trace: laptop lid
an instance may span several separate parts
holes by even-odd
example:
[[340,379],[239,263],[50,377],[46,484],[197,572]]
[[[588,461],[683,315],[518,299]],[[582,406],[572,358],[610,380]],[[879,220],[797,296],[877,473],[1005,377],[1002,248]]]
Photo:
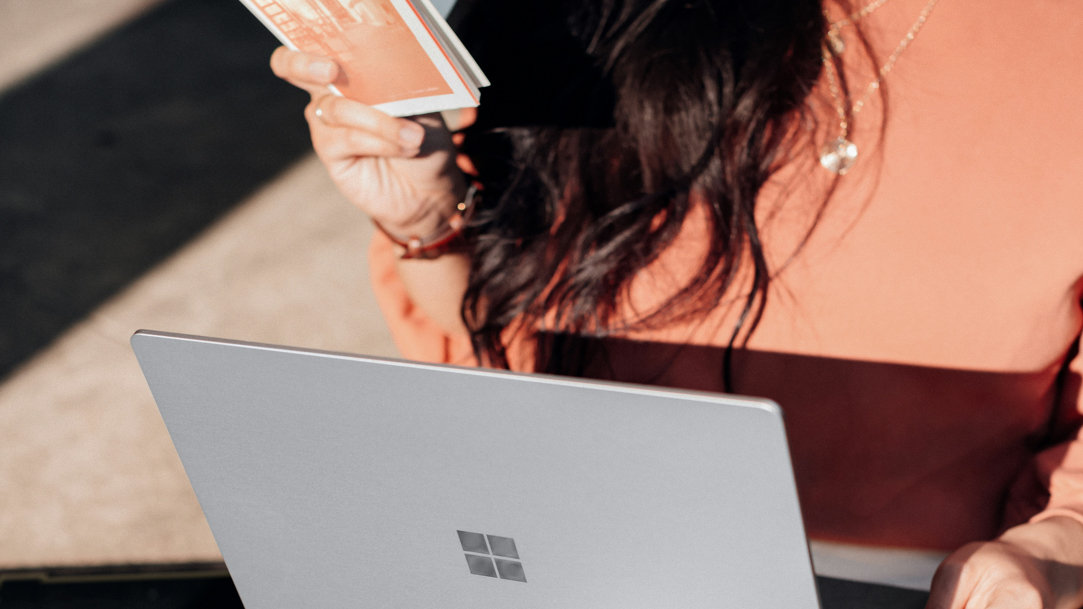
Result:
[[780,411],[768,400],[400,361],[142,331],[131,338],[135,353],[243,601],[249,609],[317,607],[520,608],[814,608],[817,598]]

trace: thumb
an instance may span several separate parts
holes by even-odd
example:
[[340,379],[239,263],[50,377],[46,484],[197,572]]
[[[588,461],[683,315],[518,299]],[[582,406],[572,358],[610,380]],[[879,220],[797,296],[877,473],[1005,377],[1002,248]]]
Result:
[[925,609],[963,609],[969,600],[974,585],[966,581],[964,566],[969,558],[980,548],[980,544],[971,544],[958,550],[945,559],[938,568],[932,581],[929,599]]

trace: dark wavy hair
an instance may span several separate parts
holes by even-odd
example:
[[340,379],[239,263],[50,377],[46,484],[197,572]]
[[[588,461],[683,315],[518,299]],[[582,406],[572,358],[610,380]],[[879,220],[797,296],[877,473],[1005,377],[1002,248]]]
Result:
[[[498,69],[476,125],[467,131],[463,148],[474,160],[484,187],[483,201],[470,226],[471,270],[461,312],[481,363],[506,367],[509,333],[547,330],[605,337],[632,328],[650,328],[685,320],[717,307],[742,267],[752,268],[751,288],[729,345],[748,338],[762,315],[770,274],[755,219],[757,194],[796,143],[799,122],[810,119],[805,102],[822,72],[821,48],[827,25],[819,0],[547,0],[525,15],[522,3],[506,18],[519,24],[520,37],[504,30],[490,7],[484,20],[463,22],[465,37],[491,73],[495,53],[506,53],[508,70]],[[618,315],[632,279],[671,245],[694,206],[704,206],[712,234],[696,276],[654,309],[631,321]],[[525,49],[537,43],[545,50],[532,56]],[[522,35],[524,21],[536,34]]]

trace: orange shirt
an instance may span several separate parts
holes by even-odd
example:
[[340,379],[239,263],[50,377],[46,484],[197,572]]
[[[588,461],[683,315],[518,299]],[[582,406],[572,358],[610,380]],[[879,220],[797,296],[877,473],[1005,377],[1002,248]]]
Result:
[[[735,391],[774,398],[783,406],[807,528],[811,537],[842,542],[950,550],[1031,518],[1060,514],[1083,520],[1083,359],[1079,354],[1083,307],[1083,115],[1077,109],[1083,90],[1083,4],[1044,0],[1023,4],[1002,0],[979,3],[942,0],[913,44],[886,79],[888,106],[885,138],[879,138],[880,101],[875,95],[859,116],[856,140],[863,151],[854,169],[843,177],[822,221],[798,255],[792,255],[822,197],[829,176],[806,151],[770,181],[761,194],[760,225],[775,273],[763,320],[747,347],[734,360]],[[699,322],[602,342],[589,375],[713,390],[721,387],[721,347],[727,343],[735,314],[722,306]],[[465,337],[446,336],[414,307],[396,279],[390,245],[379,236],[372,245],[373,279],[387,319],[405,356],[430,361],[472,361]],[[676,245],[634,281],[630,311],[659,301],[699,259],[704,227],[692,217]],[[893,50],[925,4],[925,0],[895,0],[862,22],[880,61]],[[823,91],[812,102],[823,119],[814,139],[824,141],[835,134],[830,98]],[[869,70],[850,58],[855,96],[862,95]],[[515,367],[533,369],[532,355],[523,346],[515,352]]]

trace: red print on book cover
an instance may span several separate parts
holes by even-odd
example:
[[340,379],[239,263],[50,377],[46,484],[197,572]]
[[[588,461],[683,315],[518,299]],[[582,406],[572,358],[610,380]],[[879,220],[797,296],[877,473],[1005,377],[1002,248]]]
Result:
[[332,58],[340,65],[345,73],[335,85],[345,96],[372,105],[412,98],[451,94],[452,90],[436,68],[390,0],[256,0],[257,7],[302,51]]

